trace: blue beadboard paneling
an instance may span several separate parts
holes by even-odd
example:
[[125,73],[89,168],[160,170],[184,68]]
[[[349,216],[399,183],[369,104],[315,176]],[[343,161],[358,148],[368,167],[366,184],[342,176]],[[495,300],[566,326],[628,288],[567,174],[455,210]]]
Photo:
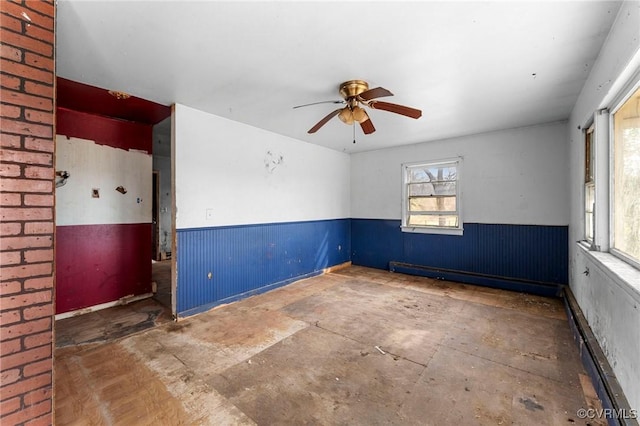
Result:
[[350,219],[249,225],[177,230],[177,280],[176,299],[178,315],[184,316],[208,309],[213,306],[273,288],[317,273],[325,268],[349,261],[351,250]]
[[403,250],[403,241],[400,229],[400,221],[392,220],[362,219],[351,219],[351,232],[352,260],[353,264],[380,269],[388,269],[390,260],[396,260],[402,256]]
[[[494,278],[520,280],[517,288],[521,288],[522,280],[560,285],[568,283],[568,226],[562,226],[485,224],[465,223],[463,236],[428,234],[401,232],[399,220],[352,219],[351,231],[352,259],[353,264],[388,270],[391,261],[433,268],[439,268],[471,274],[490,276]],[[477,281],[469,276],[467,282]],[[460,278],[464,282],[464,274]]]

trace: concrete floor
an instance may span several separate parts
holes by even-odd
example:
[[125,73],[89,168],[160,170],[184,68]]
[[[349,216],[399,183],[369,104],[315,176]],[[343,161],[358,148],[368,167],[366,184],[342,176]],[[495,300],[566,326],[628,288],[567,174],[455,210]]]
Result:
[[[182,425],[289,424],[507,425],[605,424],[576,417],[579,408],[600,408],[600,404],[583,369],[560,300],[422,278],[359,267],[352,267],[306,280],[175,323],[167,322],[142,331],[132,329],[133,335],[114,337],[105,343],[93,343],[57,348],[55,356],[55,402],[56,424]],[[68,323],[55,323],[58,335]],[[70,324],[64,333],[74,334]]]

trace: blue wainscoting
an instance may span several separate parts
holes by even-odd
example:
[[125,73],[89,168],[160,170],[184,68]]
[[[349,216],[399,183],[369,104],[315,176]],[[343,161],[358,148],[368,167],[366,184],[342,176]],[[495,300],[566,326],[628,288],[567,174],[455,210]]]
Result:
[[392,269],[396,271],[477,284],[548,295],[557,294],[562,286],[568,283],[568,226],[513,225],[464,223],[464,236],[410,233],[400,231],[400,220],[352,219],[351,228],[352,264],[383,269]]
[[350,219],[233,226],[177,230],[177,280],[176,299],[178,316],[186,316],[207,310],[214,306],[243,298],[281,286],[302,278],[319,274],[325,268],[350,261],[351,241]]

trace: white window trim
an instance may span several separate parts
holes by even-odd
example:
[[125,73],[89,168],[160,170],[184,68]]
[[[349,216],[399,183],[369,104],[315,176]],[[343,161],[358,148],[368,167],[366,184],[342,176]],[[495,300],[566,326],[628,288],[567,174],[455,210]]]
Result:
[[638,69],[635,74],[614,99],[614,105],[607,117],[608,125],[607,141],[608,157],[607,156],[608,164],[608,204],[607,208],[602,211],[608,211],[608,239],[607,243],[608,252],[612,255],[634,267],[640,270],[640,263],[634,259],[614,248],[614,209],[612,199],[615,184],[613,176],[615,159],[614,144],[615,144],[614,135],[615,131],[613,122],[614,120],[614,115],[624,104],[640,87],[640,69]]
[[[455,235],[462,236],[464,230],[463,226],[462,203],[461,199],[462,195],[461,183],[463,158],[461,156],[457,157],[430,161],[424,161],[408,163],[403,163],[401,167],[402,177],[401,175],[402,189],[402,211],[401,228],[402,232],[421,233],[448,235]],[[408,204],[407,183],[407,172],[409,168],[417,166],[426,165],[432,166],[433,165],[456,163],[456,171],[457,175],[456,184],[456,206],[458,214],[458,227],[454,228],[450,228],[427,226],[405,226],[404,224],[408,222]]]

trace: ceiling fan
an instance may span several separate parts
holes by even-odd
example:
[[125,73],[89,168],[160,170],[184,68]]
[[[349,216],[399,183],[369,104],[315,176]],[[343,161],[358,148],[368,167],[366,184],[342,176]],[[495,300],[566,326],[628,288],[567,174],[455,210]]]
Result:
[[372,109],[383,110],[416,119],[420,118],[422,114],[421,110],[401,105],[380,101],[376,99],[394,95],[390,91],[381,87],[370,89],[367,82],[360,80],[350,80],[339,85],[339,92],[344,100],[326,101],[318,102],[296,106],[294,109],[297,108],[325,103],[346,104],[346,106],[333,111],[323,118],[308,131],[309,134],[315,133],[330,120],[337,115],[340,120],[349,125],[358,122],[365,134],[371,134],[376,130],[369,116],[366,111],[362,106],[366,106]]

